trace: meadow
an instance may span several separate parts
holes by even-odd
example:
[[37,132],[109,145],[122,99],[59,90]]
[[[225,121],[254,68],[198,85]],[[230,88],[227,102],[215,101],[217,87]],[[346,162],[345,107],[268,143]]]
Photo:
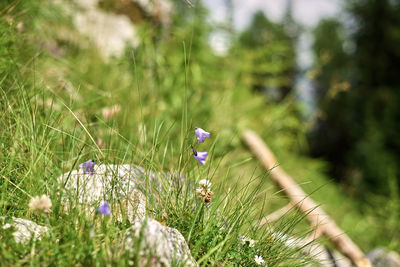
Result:
[[[305,237],[312,230],[303,215],[293,210],[275,222],[260,225],[260,219],[287,204],[289,199],[268,179],[268,171],[264,170],[242,141],[241,134],[246,129],[252,129],[260,135],[276,154],[280,164],[365,252],[380,245],[396,250],[400,245],[396,229],[397,215],[391,212],[399,205],[395,198],[380,210],[362,209],[359,201],[351,197],[327,175],[327,164],[322,160],[309,158],[301,152],[307,149],[306,126],[299,115],[302,107],[291,94],[278,104],[247,88],[239,52],[220,57],[213,54],[205,38],[209,26],[202,19],[206,12],[200,8],[190,9],[188,19],[176,22],[169,36],[163,36],[160,30],[145,24],[139,28],[140,42],[136,48],[127,47],[122,57],[105,60],[90,41],[76,31],[70,17],[58,6],[45,1],[5,1],[0,6],[0,214],[6,218],[17,217],[31,220],[50,229],[49,234],[38,240],[23,244],[16,243],[9,230],[2,229],[0,239],[0,261],[2,266],[119,266],[138,265],[140,261],[139,249],[125,254],[118,245],[122,235],[129,227],[127,219],[118,222],[115,216],[103,216],[97,213],[89,214],[83,209],[71,208],[60,196],[59,175],[79,169],[79,164],[91,159],[97,164],[134,164],[142,167],[148,172],[171,173],[184,178],[182,183],[164,190],[157,199],[150,192],[146,193],[148,214],[164,224],[180,231],[185,238],[193,256],[200,265],[225,266],[256,266],[255,256],[261,256],[269,266],[301,266],[312,263],[313,259],[300,253],[301,248],[285,246],[285,236]],[[51,213],[31,211],[28,205],[33,196],[48,195],[52,203]],[[210,179],[214,195],[209,205],[196,196],[196,188],[201,179]],[[194,159],[192,147],[209,153],[206,164],[202,165]],[[195,127],[207,130],[212,135],[203,143],[196,142]],[[257,241],[253,247],[248,243],[240,245],[239,236],[245,236]]]

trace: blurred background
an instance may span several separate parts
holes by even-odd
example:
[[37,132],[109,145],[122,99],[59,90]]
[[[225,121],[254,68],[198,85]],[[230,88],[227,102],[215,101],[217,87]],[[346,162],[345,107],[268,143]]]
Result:
[[[203,0],[203,4],[208,13],[206,20],[209,26],[208,43],[216,56],[228,57],[234,54],[239,64],[241,79],[255,94],[264,96],[266,105],[281,105],[290,99],[296,108],[295,112],[299,122],[296,131],[300,129],[306,138],[299,147],[299,153],[325,162],[327,176],[354,201],[359,202],[363,214],[370,209],[375,209],[384,222],[395,228],[400,228],[394,221],[399,221],[400,142],[400,1],[392,0],[273,0],[251,0],[247,1],[233,0]],[[390,237],[398,236],[398,230],[388,230]],[[390,243],[398,249],[398,242]]]
[[[301,114],[302,122],[307,125],[307,139],[310,147],[304,152],[311,156],[328,160],[330,174],[338,183],[343,184],[349,194],[366,197],[371,193],[385,195],[396,194],[399,187],[400,123],[400,36],[400,1],[357,0],[353,1],[295,0],[265,1],[203,0],[204,6],[209,9],[208,23],[215,26],[209,34],[209,43],[216,55],[224,56],[240,49],[243,53],[242,62],[244,71],[248,71],[247,79],[250,87],[265,95],[266,101],[280,101],[291,94],[302,107]],[[279,66],[271,67],[279,61]]]

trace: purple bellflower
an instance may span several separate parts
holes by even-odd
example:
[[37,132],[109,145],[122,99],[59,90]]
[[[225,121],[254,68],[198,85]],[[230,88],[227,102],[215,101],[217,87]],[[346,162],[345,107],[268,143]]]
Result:
[[196,128],[195,130],[195,134],[197,138],[197,142],[203,143],[204,142],[206,137],[210,137],[210,133],[208,132],[207,132],[201,128]]
[[197,152],[195,148],[192,148],[193,152],[193,154],[194,158],[198,161],[203,165],[204,165],[206,161],[206,157],[208,156],[208,152]]
[[79,167],[84,169],[84,174],[87,174],[88,173],[93,176],[94,174],[94,170],[95,162],[93,160],[89,159],[89,160],[79,165]]
[[105,215],[111,215],[111,211],[109,207],[109,203],[106,201],[104,202],[103,203],[103,204],[99,206],[97,210],[100,214]]

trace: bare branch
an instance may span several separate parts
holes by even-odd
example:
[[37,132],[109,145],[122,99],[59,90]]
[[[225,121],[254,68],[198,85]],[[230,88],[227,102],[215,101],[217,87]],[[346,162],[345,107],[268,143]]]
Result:
[[352,240],[336,225],[335,221],[330,218],[321,207],[314,202],[293,180],[288,174],[284,172],[278,164],[273,154],[257,134],[249,130],[246,130],[243,135],[243,139],[250,149],[260,161],[264,168],[270,171],[270,177],[282,188],[284,192],[290,199],[293,204],[302,212],[307,216],[312,225],[316,225],[318,230],[328,238],[337,248],[341,252],[345,255],[358,267],[368,267],[372,266],[370,262],[365,256],[364,254]]

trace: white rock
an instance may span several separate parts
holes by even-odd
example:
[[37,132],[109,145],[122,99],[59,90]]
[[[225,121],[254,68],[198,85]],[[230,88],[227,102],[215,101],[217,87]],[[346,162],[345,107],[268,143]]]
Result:
[[100,53],[103,55],[104,59],[108,59],[112,57],[120,57],[123,53],[126,46],[136,47],[139,42],[136,36],[136,31],[134,26],[126,16],[120,15],[110,14],[96,8],[90,8],[83,12],[78,12],[74,18],[74,22],[78,31],[84,35],[88,36],[97,47]]
[[[132,222],[135,218],[144,218],[146,211],[146,199],[145,194],[148,192],[152,194],[160,194],[161,182],[167,184],[172,181],[171,175],[151,172],[147,172],[139,166],[126,164],[124,165],[96,165],[94,168],[94,175],[84,173],[83,169],[75,170],[70,173],[63,174],[58,179],[61,189],[63,203],[71,208],[76,203],[80,204],[89,212],[94,213],[102,201],[108,201],[110,205],[119,204],[123,206],[122,210],[126,213],[128,220]],[[122,216],[118,212],[119,208],[116,212],[111,211],[120,220]]]
[[[127,45],[134,48],[138,46],[140,41],[134,23],[125,15],[115,14],[104,10],[99,7],[100,0],[77,0],[73,1],[61,0],[52,0],[62,7],[66,14],[71,15],[76,28],[81,34],[87,36],[98,49],[98,50],[106,61],[113,57],[121,57]],[[168,27],[171,22],[171,14],[173,10],[172,3],[168,0],[125,0],[120,2],[128,6],[138,6],[145,17],[150,17],[154,20],[160,22],[164,27]]]
[[400,267],[400,255],[397,253],[393,251],[386,251],[382,248],[376,248],[368,253],[367,256],[373,264],[374,266],[379,267]]
[[[317,262],[317,266],[332,267],[351,267],[352,265],[351,261],[347,258],[338,252],[329,250],[310,237],[306,238],[297,238],[289,236],[285,234],[279,233],[274,233],[273,235],[274,239],[279,240],[284,243],[287,247],[294,248],[300,248],[302,254],[310,256]],[[315,263],[306,266],[315,266]]]
[[[46,226],[41,226],[29,220],[18,218],[13,217],[11,223],[9,223],[3,224],[2,229],[5,230],[12,229],[13,226],[16,230],[13,234],[12,234],[16,243],[20,243],[26,245],[31,239],[36,240],[41,240],[42,236],[48,232],[49,230]],[[5,217],[0,217],[0,220],[3,221],[5,220]]]
[[163,25],[167,26],[170,22],[170,20],[171,14],[173,10],[173,6],[171,2],[167,0],[130,0],[134,3],[138,4],[145,12],[153,17],[157,17]]
[[[143,219],[146,215],[146,198],[144,194],[139,190],[137,189],[133,189],[131,193],[127,199],[126,200],[121,202],[122,207],[126,212],[126,216],[131,223],[134,219],[138,218]],[[117,214],[118,221],[122,219],[122,214]]]
[[136,47],[139,43],[135,27],[127,16],[109,13],[99,8],[99,0],[77,0],[73,1],[61,0],[52,0],[57,4],[62,7],[66,14],[71,16],[78,32],[88,37],[97,48],[99,52],[105,60],[109,60],[112,57],[120,57],[123,53],[126,46]]
[[144,226],[145,220],[135,220],[133,224],[126,234],[124,241],[124,247],[126,251],[133,251],[136,244],[134,240],[138,238],[142,231],[143,240],[140,246],[141,250],[140,254],[145,260],[149,255],[155,257],[155,261],[161,266],[171,266],[174,261],[174,267],[178,261],[178,266],[198,266],[198,265],[191,255],[190,250],[182,234],[176,229],[161,225],[158,221],[149,218]]

